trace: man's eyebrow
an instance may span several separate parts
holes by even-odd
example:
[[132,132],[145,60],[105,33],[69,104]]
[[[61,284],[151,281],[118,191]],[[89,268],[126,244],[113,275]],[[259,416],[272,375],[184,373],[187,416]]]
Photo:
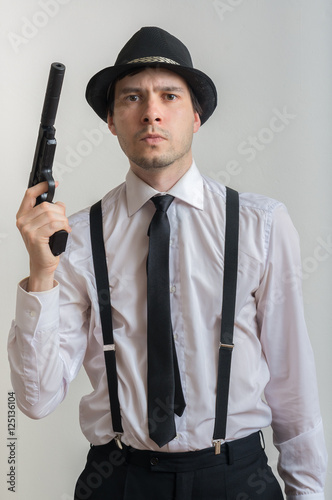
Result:
[[169,86],[165,85],[167,86],[161,86],[156,88],[156,90],[160,90],[168,92],[175,92],[184,93],[185,90],[184,87],[174,86]]
[[[162,86],[155,87],[153,91],[158,91],[171,92],[169,93],[175,92],[180,93],[184,93],[185,91],[184,87],[164,85],[160,85]],[[139,93],[143,91],[143,87],[131,87],[127,86],[127,87],[122,88],[119,93],[120,97],[122,95],[131,94],[135,94]]]
[[139,93],[141,90],[141,88],[137,87],[124,87],[119,93],[119,95],[128,94],[134,93],[132,94]]

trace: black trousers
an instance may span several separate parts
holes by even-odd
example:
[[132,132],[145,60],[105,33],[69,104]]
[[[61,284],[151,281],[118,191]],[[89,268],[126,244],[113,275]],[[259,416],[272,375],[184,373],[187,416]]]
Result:
[[262,447],[259,433],[222,445],[221,455],[214,455],[214,447],[195,452],[177,453],[165,453],[135,450],[125,446],[121,452],[113,441],[104,446],[92,446],[88,454],[86,466],[76,484],[74,500],[282,500],[283,496],[279,484],[267,463],[267,457]]

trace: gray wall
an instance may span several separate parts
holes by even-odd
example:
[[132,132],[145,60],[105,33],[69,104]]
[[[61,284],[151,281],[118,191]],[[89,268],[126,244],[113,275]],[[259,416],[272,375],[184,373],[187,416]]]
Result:
[[[56,124],[58,144],[54,175],[60,182],[56,199],[65,201],[69,214],[90,204],[124,180],[128,165],[116,141],[85,102],[84,94],[87,81],[99,69],[113,64],[119,50],[131,35],[143,25],[157,25],[180,37],[190,48],[196,66],[211,76],[219,90],[219,106],[210,120],[195,136],[194,151],[196,161],[202,172],[241,191],[254,191],[279,199],[285,203],[300,234],[303,262],[303,293],[308,327],[316,358],[322,410],[328,446],[331,451],[331,326],[332,219],[330,210],[331,188],[331,26],[332,8],[329,0],[223,0],[116,0],[1,0],[1,80],[1,208],[0,219],[1,283],[1,350],[0,377],[1,399],[0,426],[0,498],[27,500],[71,500],[74,481],[83,466],[88,446],[80,432],[78,421],[78,404],[81,396],[91,389],[83,370],[71,386],[67,399],[53,414],[42,421],[32,421],[21,414],[17,414],[16,471],[16,493],[7,492],[6,475],[9,470],[7,440],[7,393],[11,388],[6,351],[7,335],[15,308],[16,283],[28,274],[28,257],[15,225],[15,215],[27,185],[50,63],[60,60],[67,67]],[[267,431],[268,446],[273,466],[276,462],[276,454]],[[329,473],[325,498],[332,498],[332,477]],[[276,131],[273,116],[284,115]]]

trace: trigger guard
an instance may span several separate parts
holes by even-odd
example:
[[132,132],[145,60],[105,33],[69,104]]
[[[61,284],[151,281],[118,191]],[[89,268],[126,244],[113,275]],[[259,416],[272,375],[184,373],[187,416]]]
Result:
[[48,183],[48,188],[47,192],[42,194],[40,197],[43,202],[45,201],[51,203],[54,197],[55,191],[55,182],[51,174],[45,172],[43,175],[44,180]]

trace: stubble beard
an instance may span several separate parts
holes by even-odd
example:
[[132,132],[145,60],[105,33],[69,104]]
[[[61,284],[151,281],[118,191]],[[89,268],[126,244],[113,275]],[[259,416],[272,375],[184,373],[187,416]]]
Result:
[[[146,153],[141,153],[133,151],[131,152],[125,139],[118,135],[118,140],[121,148],[130,161],[139,167],[146,171],[164,169],[172,165],[186,156],[190,152],[192,144],[192,136],[186,136],[181,146],[178,150],[171,148],[167,151],[163,153],[158,152],[159,146],[157,145],[151,145]],[[168,140],[170,140],[170,136],[168,135]]]
[[170,166],[183,157],[190,151],[190,147],[183,151],[176,153],[175,151],[171,151],[165,154],[158,154],[157,147],[152,146],[151,149],[156,150],[155,154],[149,155],[135,155],[135,154],[128,156],[129,160],[134,163],[139,167],[147,171],[152,170],[164,169]]

